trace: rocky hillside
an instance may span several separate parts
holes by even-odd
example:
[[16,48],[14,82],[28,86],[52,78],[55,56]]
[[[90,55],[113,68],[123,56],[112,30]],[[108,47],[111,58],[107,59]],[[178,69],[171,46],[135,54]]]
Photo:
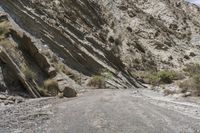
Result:
[[76,96],[76,92],[88,87],[109,88],[137,88],[142,86],[134,77],[134,72],[140,70],[179,69],[189,62],[199,62],[200,52],[200,16],[200,8],[190,4],[182,0],[118,0],[53,0],[0,0],[0,6],[2,7],[0,17],[0,43],[1,47],[0,56],[1,61],[0,80],[2,92],[6,90],[10,93],[23,92],[25,88],[28,93],[23,95],[35,97],[40,97],[44,95],[57,95],[57,93],[61,93],[67,97]]

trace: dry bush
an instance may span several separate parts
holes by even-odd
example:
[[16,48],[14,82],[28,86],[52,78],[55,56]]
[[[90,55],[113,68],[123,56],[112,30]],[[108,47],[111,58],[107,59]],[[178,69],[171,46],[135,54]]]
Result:
[[108,70],[106,69],[102,69],[99,71],[99,75],[100,75],[106,79],[112,79],[113,78],[113,74]]
[[0,27],[0,35],[2,35],[6,33],[7,31],[5,30],[8,30],[4,27]]
[[7,39],[2,40],[0,42],[0,46],[1,46],[6,49],[9,49],[13,47],[11,42]]
[[91,86],[96,87],[100,89],[101,88],[105,88],[106,87],[105,78],[102,76],[93,76],[88,83],[88,86]]
[[189,79],[180,83],[179,86],[182,90],[180,91],[183,93],[188,92],[186,91],[192,92],[192,95],[196,96],[200,96],[200,74],[195,74],[197,75],[194,75]]
[[100,69],[98,72],[98,74],[93,76],[92,77],[89,81],[88,84],[90,86],[96,87],[100,89],[101,88],[106,88],[106,80],[110,80],[113,79],[114,75],[108,70],[106,69]]
[[55,68],[57,72],[62,72],[66,75],[70,77],[72,79],[77,82],[80,82],[81,79],[79,78],[81,77],[75,74],[69,69],[66,68],[64,64],[60,63],[59,63],[55,65]]
[[165,84],[169,84],[173,82],[173,80],[176,80],[184,78],[182,77],[184,76],[180,73],[174,72],[176,71],[163,70],[161,71],[156,72],[152,71],[154,72],[150,71],[141,71],[134,74],[138,77],[138,79],[141,81],[145,83],[151,84],[154,85]]
[[44,82],[44,89],[49,96],[56,96],[57,95],[59,90],[58,83],[57,81],[50,79],[46,80]]
[[51,96],[47,93],[49,92],[43,87],[39,87],[38,90],[42,96]]
[[24,64],[21,66],[21,69],[23,73],[24,74],[26,79],[30,80],[34,80],[36,77],[36,73],[33,72],[29,67]]
[[57,72],[62,72],[66,69],[64,65],[60,63],[56,64],[55,63],[55,68]]
[[200,64],[196,64],[192,63],[193,64],[186,64],[185,68],[183,70],[190,76],[197,75],[195,74],[200,73]]
[[188,92],[188,91],[192,93],[193,96],[200,96],[200,64],[196,64],[192,63],[191,64],[187,64],[184,69],[183,69],[185,73],[189,76],[189,79],[184,81],[179,84],[180,89],[181,87],[181,92],[184,93]]
[[7,34],[9,32],[10,24],[9,26],[8,22],[4,21],[6,22],[1,22],[0,25],[0,36],[3,35]]

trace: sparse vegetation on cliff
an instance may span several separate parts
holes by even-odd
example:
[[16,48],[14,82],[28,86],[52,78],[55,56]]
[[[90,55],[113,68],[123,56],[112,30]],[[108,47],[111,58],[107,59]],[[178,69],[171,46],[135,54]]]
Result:
[[43,89],[46,94],[50,96],[56,96],[57,95],[59,90],[58,86],[58,82],[54,80],[50,79],[44,81],[44,85]]
[[21,69],[23,73],[24,74],[26,79],[31,80],[35,79],[36,78],[36,74],[27,66],[24,64],[25,65],[21,65]]
[[88,86],[96,87],[100,89],[101,87],[102,89],[106,87],[105,78],[103,76],[99,76],[95,75],[97,76],[93,76],[88,83]]
[[9,28],[11,26],[7,23],[9,22],[0,22],[0,36],[4,35],[9,32]]
[[154,85],[165,84],[169,84],[173,82],[173,80],[176,80],[182,78],[182,75],[179,73],[174,71],[166,70],[162,70],[160,71],[156,71],[158,72],[152,71],[153,72],[149,71],[141,71],[136,73],[137,76],[140,81],[141,79],[144,83],[148,83]]
[[106,80],[109,80],[113,78],[113,74],[107,70],[105,69],[103,69],[99,71],[99,75],[97,75],[91,76],[93,77],[89,80],[88,85],[91,86],[96,87],[100,89],[102,88],[106,88]]
[[200,94],[200,65],[198,64],[187,64],[185,68],[183,70],[185,71],[186,75],[188,75],[189,76],[187,80],[182,81],[179,85],[179,87],[183,90],[181,90],[183,93],[188,92],[188,91],[192,93],[192,95],[197,96],[199,96]]

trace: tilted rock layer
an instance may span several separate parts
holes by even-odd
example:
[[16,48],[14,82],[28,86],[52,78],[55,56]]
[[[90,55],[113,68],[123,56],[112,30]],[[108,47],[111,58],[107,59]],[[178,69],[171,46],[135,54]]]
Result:
[[[200,10],[197,6],[189,4],[183,0],[168,0],[166,1],[158,0],[63,0],[1,0],[0,4],[9,19],[3,21],[10,21],[11,28],[5,38],[9,40],[14,45],[12,48],[13,52],[3,52],[9,57],[6,61],[2,55],[2,67],[7,65],[6,69],[14,67],[19,69],[14,71],[15,76],[32,95],[39,96],[38,92],[31,92],[40,86],[45,80],[50,79],[58,82],[58,87],[62,92],[66,89],[77,90],[87,87],[87,81],[94,75],[98,75],[100,71],[105,70],[112,74],[112,78],[107,79],[105,87],[116,88],[124,88],[141,87],[141,84],[134,80],[132,73],[137,70],[163,69],[164,68],[177,69],[190,62],[198,62],[200,47]],[[33,80],[27,80],[26,73],[28,73],[21,68],[27,68],[36,73]],[[11,83],[3,85],[6,88],[15,87],[17,86]],[[71,93],[74,97],[75,92]],[[26,64],[23,67],[20,64]],[[4,47],[2,51],[6,51]]]

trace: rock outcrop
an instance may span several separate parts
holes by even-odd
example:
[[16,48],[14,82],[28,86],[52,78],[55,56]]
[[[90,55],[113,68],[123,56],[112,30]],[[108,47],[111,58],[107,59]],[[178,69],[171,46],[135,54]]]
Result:
[[[40,88],[45,80],[52,79],[58,82],[59,92],[68,89],[70,93],[76,94],[75,92],[87,87],[87,81],[97,75],[101,75],[101,72],[105,70],[113,75],[106,79],[106,87],[111,88],[137,88],[142,86],[139,82],[135,80],[133,73],[138,70],[147,70],[168,68],[173,69],[181,68],[185,63],[192,62],[199,62],[200,22],[199,24],[200,14],[200,10],[197,6],[189,4],[183,0],[170,0],[166,1],[158,0],[110,0],[112,1],[104,0],[99,1],[97,0],[42,0],[1,0],[0,3],[3,12],[7,13],[0,16],[0,23],[8,22],[10,26],[8,31],[4,34],[3,41],[7,40],[12,46],[8,48],[2,47],[1,66],[12,71],[19,87],[26,88],[32,96],[39,97],[40,95],[37,88]],[[6,85],[1,77],[1,85],[5,88],[16,88],[16,85]],[[8,58],[4,59],[5,54]]]

